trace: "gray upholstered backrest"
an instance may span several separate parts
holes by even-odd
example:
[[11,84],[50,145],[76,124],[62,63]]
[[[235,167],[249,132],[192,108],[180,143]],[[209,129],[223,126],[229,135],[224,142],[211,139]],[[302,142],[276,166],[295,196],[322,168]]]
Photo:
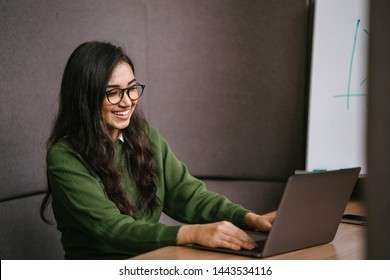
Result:
[[0,218],[1,222],[0,233],[0,259],[62,259],[64,255],[60,242],[60,233],[54,227],[43,224],[39,214],[39,210],[43,195],[33,195],[22,198],[14,199],[0,203]]
[[[45,166],[45,145],[57,107],[57,99],[62,72],[67,58],[76,46],[87,40],[106,40],[123,45],[135,62],[138,80],[148,85],[140,104],[151,124],[157,127],[167,139],[178,158],[185,162],[194,175],[210,179],[239,179],[252,193],[257,189],[263,205],[257,209],[265,211],[275,207],[286,179],[294,170],[304,167],[305,145],[305,95],[307,55],[308,11],[306,0],[248,0],[244,1],[228,0],[121,0],[114,3],[100,0],[91,5],[90,1],[56,2],[40,1],[0,2],[0,89],[1,99],[0,170],[1,174],[0,191],[1,224],[7,225],[0,232],[0,258],[57,258],[62,253],[59,247],[53,245],[54,253],[19,238],[24,216],[14,214],[19,208],[34,216],[25,218],[31,223],[24,235],[33,236],[38,243],[36,230],[43,230],[42,244],[59,244],[59,237],[55,230],[42,223],[37,215],[37,200],[46,187]],[[210,182],[211,188],[227,195],[245,205],[256,207],[249,197],[237,191],[241,183],[214,180]],[[20,254],[24,249],[29,255]]]
[[304,167],[305,147],[305,95],[308,22],[308,8],[305,1],[171,1],[152,2],[148,7],[148,36],[146,112],[149,120],[161,130],[180,159],[184,161],[195,175],[206,177],[260,178],[264,180],[284,180],[296,169]]

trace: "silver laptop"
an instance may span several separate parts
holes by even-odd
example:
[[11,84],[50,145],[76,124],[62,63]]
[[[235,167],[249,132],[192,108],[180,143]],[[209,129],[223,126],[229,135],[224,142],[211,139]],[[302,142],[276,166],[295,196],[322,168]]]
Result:
[[360,172],[360,167],[315,173],[311,173],[291,176],[288,181],[280,203],[277,212],[271,231],[267,234],[259,232],[250,232],[249,235],[258,243],[258,248],[251,250],[244,249],[237,251],[221,248],[211,248],[194,244],[193,248],[248,256],[260,258],[314,246],[331,242],[334,238],[340,222]]

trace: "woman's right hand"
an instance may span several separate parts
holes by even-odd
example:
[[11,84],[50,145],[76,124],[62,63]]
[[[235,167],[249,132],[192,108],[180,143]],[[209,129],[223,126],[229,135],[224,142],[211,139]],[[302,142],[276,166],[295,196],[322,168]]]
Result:
[[178,245],[192,244],[194,243],[205,246],[214,248],[217,247],[226,248],[234,250],[239,250],[242,248],[250,250],[256,248],[256,243],[242,230],[231,223],[227,221],[218,222],[206,224],[186,225],[181,226],[178,233],[177,237],[177,241]]

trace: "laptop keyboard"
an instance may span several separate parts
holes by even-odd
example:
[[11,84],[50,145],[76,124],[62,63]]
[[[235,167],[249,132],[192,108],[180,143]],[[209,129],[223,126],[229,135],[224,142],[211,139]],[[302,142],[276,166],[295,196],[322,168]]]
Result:
[[263,240],[256,241],[257,247],[257,248],[253,249],[261,252],[263,251],[263,250],[267,239],[261,239]]

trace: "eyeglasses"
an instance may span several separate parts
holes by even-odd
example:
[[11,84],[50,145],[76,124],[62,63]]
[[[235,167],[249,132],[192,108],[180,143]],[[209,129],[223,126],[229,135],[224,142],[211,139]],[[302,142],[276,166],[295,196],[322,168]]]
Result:
[[127,94],[132,101],[136,101],[137,100],[142,96],[145,86],[145,85],[138,83],[136,84],[131,86],[127,88],[114,88],[110,90],[105,93],[107,98],[108,102],[114,105],[120,103],[123,98],[125,93],[127,93]]

